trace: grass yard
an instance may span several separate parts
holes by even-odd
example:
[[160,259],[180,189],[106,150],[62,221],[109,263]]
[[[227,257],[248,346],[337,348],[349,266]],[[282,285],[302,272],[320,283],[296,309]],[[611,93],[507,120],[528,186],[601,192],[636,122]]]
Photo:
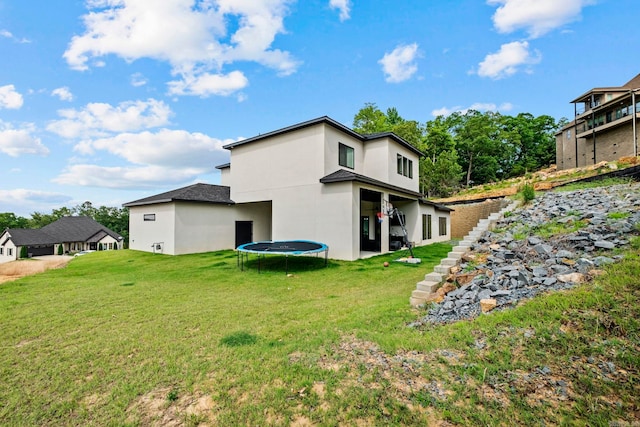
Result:
[[324,259],[289,259],[290,278],[285,275],[283,258],[271,257],[260,275],[254,266],[241,273],[233,251],[171,257],[130,251],[97,252],[72,260],[68,266],[0,285],[0,425],[418,425],[464,425],[565,424],[608,425],[612,422],[640,423],[640,341],[638,320],[640,316],[639,249],[630,250],[625,262],[607,267],[610,272],[575,290],[535,299],[511,311],[493,313],[477,320],[419,330],[406,327],[422,313],[409,307],[408,299],[417,282],[445,257],[451,245],[437,244],[415,249],[424,262],[419,266],[393,263],[386,269],[381,264],[396,257],[389,255],[353,262],[330,261],[324,269]]

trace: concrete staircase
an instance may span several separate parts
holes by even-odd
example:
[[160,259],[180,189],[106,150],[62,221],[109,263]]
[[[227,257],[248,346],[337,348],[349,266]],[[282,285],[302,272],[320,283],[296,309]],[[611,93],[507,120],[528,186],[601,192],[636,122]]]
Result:
[[434,268],[433,272],[426,274],[424,279],[418,283],[410,298],[410,304],[415,307],[427,303],[429,299],[440,287],[450,273],[451,267],[457,265],[462,257],[479,238],[485,231],[493,229],[497,221],[502,218],[505,212],[514,210],[518,206],[519,202],[512,202],[512,203],[498,212],[490,214],[488,218],[482,219],[477,224],[452,250],[448,253],[447,258],[441,260],[440,264]]

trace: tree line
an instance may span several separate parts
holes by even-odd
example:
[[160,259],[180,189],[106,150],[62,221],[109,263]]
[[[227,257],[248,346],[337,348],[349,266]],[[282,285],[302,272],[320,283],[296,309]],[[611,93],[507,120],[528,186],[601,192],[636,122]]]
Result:
[[393,132],[424,153],[419,165],[421,191],[431,197],[447,197],[463,186],[478,185],[518,176],[546,167],[555,162],[555,133],[567,120],[556,121],[553,117],[546,115],[536,117],[528,113],[521,113],[516,116],[503,115],[497,112],[482,112],[474,110],[454,113],[448,116],[439,116],[423,124],[402,118],[396,108],[390,108],[385,112],[379,109],[375,103],[368,103],[354,116],[353,127],[356,132],[366,134]]
[[108,207],[106,206],[94,207],[90,201],[87,201],[74,207],[64,207],[57,209],[53,209],[51,213],[33,212],[30,218],[18,216],[10,212],[0,213],[0,232],[8,228],[28,228],[37,229],[56,221],[60,218],[66,216],[86,216],[93,219],[102,225],[123,236],[125,244],[128,242],[129,234],[129,210],[126,208]]

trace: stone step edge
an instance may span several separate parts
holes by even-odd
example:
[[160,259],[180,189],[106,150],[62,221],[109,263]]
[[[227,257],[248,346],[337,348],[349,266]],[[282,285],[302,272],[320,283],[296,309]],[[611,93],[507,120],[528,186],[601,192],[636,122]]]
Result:
[[[471,232],[461,240],[455,248],[448,254],[446,259],[441,260],[440,265],[434,267],[434,271],[425,275],[425,280],[421,281],[416,284],[416,290],[413,291],[409,301],[411,306],[416,307],[426,303],[431,295],[440,287],[444,276],[450,274],[451,267],[455,266],[462,257],[484,232],[494,227],[495,223],[504,216],[504,212],[515,210],[519,205],[519,201],[515,201],[498,212],[490,214],[488,218],[481,219]],[[432,290],[432,292],[427,291]]]

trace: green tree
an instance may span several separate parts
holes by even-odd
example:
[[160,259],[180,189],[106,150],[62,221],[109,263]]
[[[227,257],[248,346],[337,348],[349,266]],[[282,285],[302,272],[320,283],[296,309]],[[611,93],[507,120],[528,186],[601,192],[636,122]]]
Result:
[[455,150],[440,152],[434,159],[430,157],[426,157],[420,160],[421,169],[424,173],[421,174],[420,181],[422,191],[429,197],[446,197],[452,195],[458,188],[463,173],[462,168],[458,163],[457,155]]
[[388,131],[389,128],[386,115],[377,107],[375,103],[366,103],[364,107],[358,111],[354,118],[353,125],[353,130],[361,134],[371,134]]
[[17,216],[13,213],[9,212],[0,213],[0,233],[8,228],[29,228],[29,219],[19,216]]
[[521,113],[514,117],[508,116],[503,116],[503,126],[505,131],[514,142],[517,149],[513,157],[513,164],[508,176],[519,176],[531,171],[546,167],[555,162],[555,134],[562,122],[556,122],[555,119],[547,115],[535,117],[531,114],[527,113]]

